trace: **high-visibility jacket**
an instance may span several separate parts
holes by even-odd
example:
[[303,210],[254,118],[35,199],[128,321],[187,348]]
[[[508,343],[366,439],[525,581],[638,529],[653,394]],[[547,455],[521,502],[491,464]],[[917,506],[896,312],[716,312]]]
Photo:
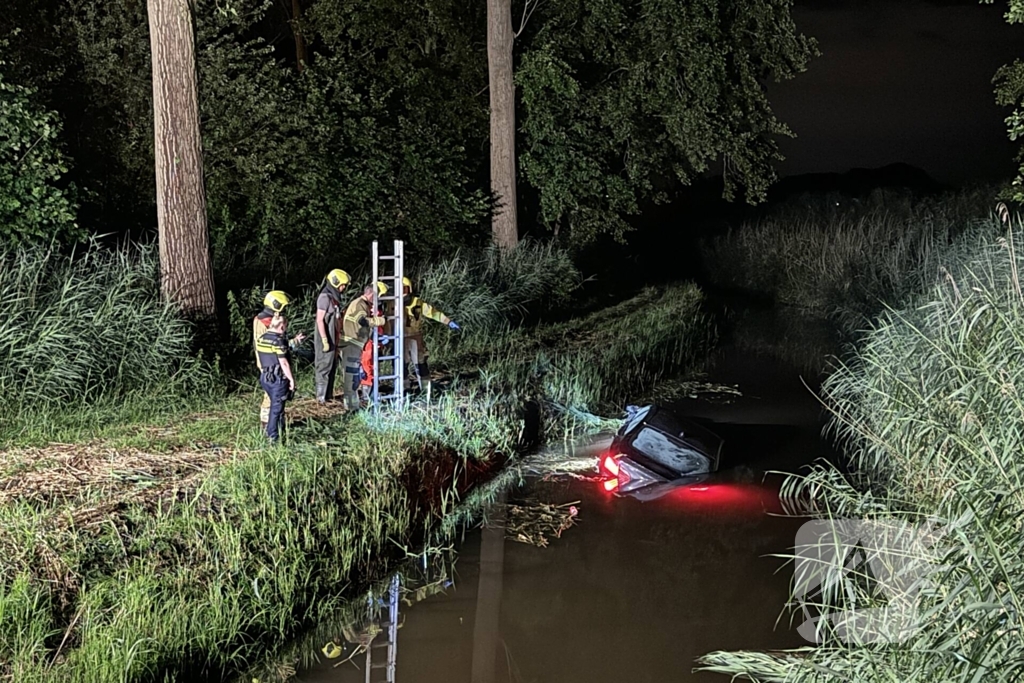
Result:
[[256,341],[257,363],[262,371],[272,372],[276,370],[280,373],[280,358],[288,359],[289,354],[289,342],[285,335],[275,332],[265,332]]
[[262,370],[259,351],[256,347],[258,341],[262,335],[266,333],[274,314],[270,308],[265,308],[253,318],[253,337],[254,349],[256,357],[257,367]]
[[343,323],[342,344],[358,347],[360,351],[373,332],[369,321],[372,316],[372,304],[360,296],[353,300],[346,309]]
[[422,330],[422,321],[425,319],[433,320],[447,325],[451,319],[441,311],[430,304],[423,301],[417,296],[413,296],[405,308],[405,337],[421,336]]

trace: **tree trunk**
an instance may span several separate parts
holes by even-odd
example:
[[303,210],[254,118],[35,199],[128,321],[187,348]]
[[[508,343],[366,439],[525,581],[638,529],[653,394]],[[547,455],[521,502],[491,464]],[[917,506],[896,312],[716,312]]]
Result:
[[156,183],[162,292],[166,298],[180,307],[184,314],[195,317],[213,317],[216,311],[212,268],[210,258],[200,132],[192,0],[148,0],[152,69]]
[[491,189],[498,203],[492,218],[493,241],[501,248],[513,248],[518,242],[516,192],[515,136],[515,89],[513,77],[513,34],[511,12],[511,0],[487,0],[487,47],[489,72]]
[[301,11],[302,13],[301,0],[292,0],[292,11],[291,24],[295,44],[297,68],[300,74],[308,63],[308,53],[306,43],[300,29]]

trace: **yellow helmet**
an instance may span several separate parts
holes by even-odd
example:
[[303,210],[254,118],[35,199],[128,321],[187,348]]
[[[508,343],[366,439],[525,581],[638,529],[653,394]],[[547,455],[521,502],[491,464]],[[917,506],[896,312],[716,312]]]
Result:
[[278,290],[274,290],[267,293],[263,300],[264,306],[275,312],[280,312],[284,307],[290,303],[290,299],[285,292]]
[[403,287],[407,287],[412,290],[412,283],[409,277],[403,277],[402,280]]
[[389,290],[388,286],[382,281],[376,281],[376,285],[378,293],[378,296],[384,296]]
[[349,274],[343,270],[339,269],[333,269],[327,276],[328,283],[333,287],[340,290],[342,286],[347,285],[351,280]]

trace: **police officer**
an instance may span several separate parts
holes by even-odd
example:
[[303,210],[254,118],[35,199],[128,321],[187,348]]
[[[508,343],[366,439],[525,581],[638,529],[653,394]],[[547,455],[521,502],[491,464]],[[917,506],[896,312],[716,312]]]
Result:
[[[267,330],[274,315],[281,314],[283,310],[290,302],[289,296],[281,290],[271,290],[263,299],[263,309],[253,318],[253,338],[254,350],[257,341]],[[270,414],[271,400],[268,394],[264,393],[260,409],[260,417],[261,427],[266,430]],[[306,337],[301,333],[288,343],[291,349],[296,349]],[[258,368],[262,369],[260,362],[259,352],[256,350],[256,360]]]
[[316,329],[318,337],[314,344],[315,350],[315,387],[317,401],[322,404],[334,400],[334,384],[339,357],[342,332],[342,302],[341,295],[350,281],[350,276],[344,270],[334,269],[327,275],[325,283],[316,300]]
[[343,325],[342,352],[345,376],[343,385],[346,408],[352,411],[358,410],[360,406],[359,393],[361,356],[365,343],[371,338],[373,327],[382,327],[385,323],[384,317],[375,314],[372,307],[376,285],[369,284],[364,287],[362,294],[350,303],[346,310]]
[[289,359],[289,347],[286,332],[287,324],[283,316],[275,314],[271,320],[266,331],[256,340],[256,349],[260,371],[260,383],[264,391],[270,398],[270,409],[265,432],[271,443],[277,443],[284,424],[284,403],[294,394],[295,382]]

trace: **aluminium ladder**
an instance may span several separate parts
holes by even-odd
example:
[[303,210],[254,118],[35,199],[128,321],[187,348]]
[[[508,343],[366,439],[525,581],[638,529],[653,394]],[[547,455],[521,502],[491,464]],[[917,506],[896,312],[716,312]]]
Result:
[[[382,628],[380,635],[371,642],[366,652],[365,675],[365,683],[395,683],[397,660],[397,637],[399,615],[400,579],[397,573],[392,578],[388,591],[387,612],[387,619],[379,624]],[[386,660],[382,662],[373,662],[374,653],[381,649],[386,649]],[[379,678],[374,679],[374,673],[381,670],[385,671],[385,677],[383,681]],[[381,637],[385,639],[381,642],[376,641]]]
[[[385,400],[392,402],[396,410],[401,410],[404,405],[405,361],[404,314],[402,281],[404,276],[403,245],[402,240],[395,240],[392,255],[380,255],[377,241],[373,241],[371,259],[373,271],[373,298],[374,315],[379,308],[380,302],[394,302],[390,310],[384,310],[385,320],[393,322],[392,349],[390,355],[380,355],[378,343],[380,328],[373,328],[373,371],[372,400],[375,413],[379,412],[380,407]],[[375,283],[379,281],[389,285],[390,289],[387,295],[380,297]],[[382,395],[380,391],[381,381],[392,381],[392,392]],[[388,361],[391,363],[392,374],[381,375],[381,364]]]

